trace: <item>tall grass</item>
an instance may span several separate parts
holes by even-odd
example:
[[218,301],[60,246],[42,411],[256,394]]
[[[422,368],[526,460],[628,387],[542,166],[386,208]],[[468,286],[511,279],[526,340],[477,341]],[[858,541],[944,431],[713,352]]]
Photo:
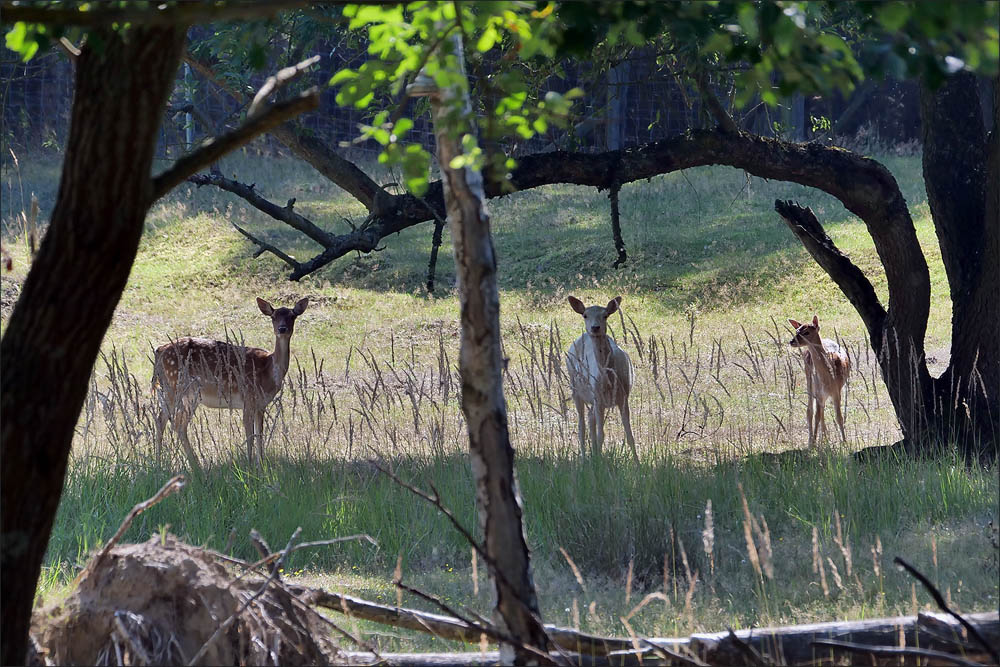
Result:
[[[748,181],[736,170],[703,169],[628,186],[621,194],[630,265],[615,272],[604,196],[582,188],[557,186],[491,202],[501,270],[504,385],[530,544],[545,621],[626,635],[622,617],[639,633],[667,636],[702,629],[911,612],[914,602],[911,581],[885,564],[902,553],[931,575],[962,610],[996,607],[997,554],[986,524],[997,515],[997,471],[969,468],[955,460],[853,462],[847,454],[864,446],[892,443],[900,433],[859,318],[773,215],[774,198],[798,198],[813,206],[834,237],[885,294],[876,254],[861,224],[830,199],[794,185]],[[217,193],[183,188],[152,211],[133,273],[98,361],[78,428],[40,593],[54,595],[90,550],[108,538],[131,506],[148,497],[186,462],[175,444],[161,462],[153,456],[155,402],[149,391],[151,347],[183,334],[243,338],[251,345],[271,347],[270,328],[252,304],[258,294],[282,306],[308,294],[311,307],[296,324],[291,367],[282,391],[265,413],[265,467],[247,468],[241,414],[199,408],[188,433],[206,468],[184,491],[139,517],[126,538],[138,540],[166,527],[189,541],[250,558],[249,529],[254,528],[276,543],[301,525],[308,540],[368,532],[379,546],[350,542],[295,555],[287,567],[308,580],[394,602],[391,574],[400,555],[405,579],[456,603],[486,611],[489,597],[482,566],[474,593],[470,548],[437,512],[377,471],[384,466],[420,488],[433,486],[466,527],[477,525],[459,396],[457,311],[451,259],[441,254],[436,298],[422,293],[430,231],[409,229],[372,256],[347,258],[299,284],[285,282],[283,265],[269,259],[254,260],[228,220],[253,226],[270,241],[301,255],[309,249],[300,239]],[[620,421],[611,415],[605,458],[581,458],[564,365],[564,351],[580,331],[580,319],[564,302],[569,292],[593,302],[624,293],[623,309],[609,329],[637,366],[631,401],[640,464],[625,455]],[[824,336],[841,340],[854,367],[845,400],[848,440],[799,454],[806,442],[804,373],[782,321],[819,312]],[[243,157],[224,166],[272,197],[298,196],[297,208],[333,230],[358,207],[290,161],[270,165]],[[931,356],[947,361],[950,304],[915,157],[888,158],[910,203],[931,264],[934,303],[927,341]],[[3,276],[2,326],[31,259],[12,222],[4,241],[15,257],[15,272]],[[21,160],[27,182],[17,186],[7,169],[3,186],[46,192],[51,169]],[[395,633],[377,635],[384,647],[429,647],[434,642]]]

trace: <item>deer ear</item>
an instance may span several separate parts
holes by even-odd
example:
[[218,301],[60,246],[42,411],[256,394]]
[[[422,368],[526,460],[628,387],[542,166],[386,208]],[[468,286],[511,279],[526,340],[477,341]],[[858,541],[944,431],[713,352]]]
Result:
[[308,297],[305,297],[297,302],[293,308],[293,311],[297,316],[303,314],[307,308],[308,304]]
[[582,315],[586,310],[584,305],[582,301],[571,295],[568,298],[568,302],[574,311]]
[[788,319],[788,323],[796,330],[797,330],[801,327],[801,323],[793,319]]
[[256,301],[259,308],[261,312],[265,315],[269,317],[273,315],[274,310],[270,303],[259,297],[257,297]]
[[609,301],[606,307],[606,315],[610,315],[617,311],[619,307],[621,300],[620,296]]
[[819,325],[818,316],[814,314],[814,316],[812,322],[813,326],[819,329]]

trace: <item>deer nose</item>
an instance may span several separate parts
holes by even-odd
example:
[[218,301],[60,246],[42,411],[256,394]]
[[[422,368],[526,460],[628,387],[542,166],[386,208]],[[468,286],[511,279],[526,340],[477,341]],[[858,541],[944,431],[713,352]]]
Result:
[[278,330],[278,334],[283,334],[288,332],[288,327],[284,325],[279,325]]
[[591,328],[592,332],[597,333],[600,331],[600,325],[593,325]]

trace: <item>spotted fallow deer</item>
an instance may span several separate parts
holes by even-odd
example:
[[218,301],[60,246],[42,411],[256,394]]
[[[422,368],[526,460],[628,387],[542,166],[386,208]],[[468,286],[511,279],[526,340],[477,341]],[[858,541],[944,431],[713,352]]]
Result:
[[263,418],[265,409],[279,391],[289,367],[290,359],[290,343],[296,318],[306,310],[309,299],[303,298],[292,308],[274,308],[265,300],[257,297],[256,302],[261,312],[271,319],[275,335],[274,352],[203,338],[185,337],[156,348],[152,381],[153,394],[159,396],[160,411],[156,424],[156,455],[159,460],[163,435],[167,421],[171,421],[192,466],[198,468],[198,459],[188,439],[187,427],[199,404],[212,408],[242,410],[248,458],[251,466],[254,462],[255,441],[261,462],[263,458]]
[[795,320],[789,318],[788,323],[795,329],[795,334],[789,345],[801,350],[806,375],[807,389],[807,422],[809,430],[809,447],[815,446],[821,428],[826,436],[824,413],[826,399],[832,399],[842,440],[846,441],[843,415],[841,406],[842,392],[850,370],[850,361],[846,352],[835,341],[820,338],[818,317],[814,315],[811,323],[802,324]]
[[588,413],[590,440],[595,455],[600,455],[604,439],[604,429],[607,410],[614,406],[619,408],[627,441],[636,460],[638,456],[630,422],[629,396],[634,376],[632,363],[627,353],[621,349],[607,332],[607,318],[618,310],[622,297],[617,297],[608,302],[607,307],[595,306],[587,307],[577,298],[569,296],[568,301],[573,310],[582,315],[585,323],[585,331],[570,347],[567,353],[567,369],[570,381],[571,392],[578,414],[578,431],[581,455],[586,456],[585,409]]

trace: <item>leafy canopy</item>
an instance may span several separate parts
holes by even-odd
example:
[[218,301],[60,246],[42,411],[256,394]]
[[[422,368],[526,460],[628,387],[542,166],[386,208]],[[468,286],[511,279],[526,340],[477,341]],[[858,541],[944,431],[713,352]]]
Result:
[[[962,68],[994,76],[998,70],[998,2],[950,2],[739,0],[689,1],[560,2],[512,0],[437,2],[424,0],[396,5],[358,3],[340,8],[323,5],[283,13],[278,21],[218,22],[201,31],[192,48],[197,54],[214,56],[225,78],[244,90],[250,72],[276,60],[293,60],[312,46],[338,35],[366,48],[368,59],[356,68],[343,68],[331,76],[338,103],[370,112],[361,135],[382,145],[381,162],[401,166],[407,188],[419,194],[427,188],[430,156],[420,145],[405,143],[414,121],[408,116],[423,111],[423,104],[407,98],[407,86],[419,81],[424,86],[469,88],[470,81],[458,75],[450,36],[460,34],[472,76],[478,136],[461,137],[465,153],[452,166],[476,166],[503,175],[515,164],[494,148],[504,142],[524,140],[566,121],[580,90],[542,93],[548,76],[558,73],[564,58],[584,59],[599,73],[639,48],[654,49],[660,61],[685,74],[716,70],[734,78],[737,106],[746,104],[757,95],[769,105],[794,92],[821,93],[836,89],[847,95],[865,76],[922,77],[931,87]],[[27,60],[59,37],[93,39],[82,30],[57,24],[17,22],[6,34],[6,45]],[[67,3],[80,12],[97,11],[98,3]],[[153,10],[152,3],[120,2],[116,6]],[[445,110],[445,118],[464,111],[457,106]]]

